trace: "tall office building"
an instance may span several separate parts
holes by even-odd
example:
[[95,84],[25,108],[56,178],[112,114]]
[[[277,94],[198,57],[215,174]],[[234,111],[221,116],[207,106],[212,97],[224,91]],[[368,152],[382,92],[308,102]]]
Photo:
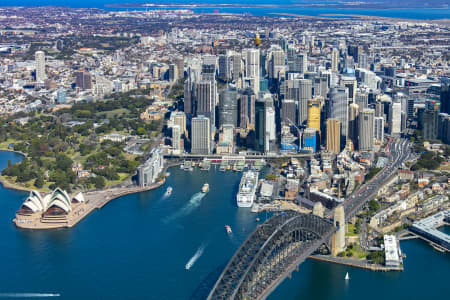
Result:
[[378,117],[384,117],[384,107],[383,102],[379,101],[375,102],[375,116]]
[[340,120],[336,119],[331,119],[331,118],[327,120],[326,126],[327,136],[326,143],[326,147],[327,151],[336,153],[340,153],[340,140],[341,134],[340,132],[341,128],[341,124]]
[[45,71],[46,66],[45,57],[45,53],[42,51],[36,51],[35,54],[36,75],[36,82],[44,82],[47,77],[46,76],[46,69]]
[[321,106],[320,99],[316,98],[315,98],[308,101],[308,106],[307,127],[309,128],[313,128],[317,130],[317,132],[320,132],[321,119],[320,118],[321,110]]
[[380,145],[381,143],[382,145],[384,138],[384,118],[382,117],[375,117],[374,120],[374,137]]
[[196,115],[202,115],[208,118],[211,122],[211,126],[215,126],[215,96],[213,88],[213,83],[207,80],[203,80],[194,84],[195,88],[195,109]]
[[354,102],[356,97],[356,94],[357,82],[355,77],[350,77],[344,76],[346,77],[342,77],[340,82],[340,86],[344,88],[347,88],[347,93],[348,99],[350,102]]
[[242,55],[239,53],[234,53],[231,58],[232,62],[232,79],[233,81],[237,81],[241,76],[242,74]]
[[247,49],[246,51],[245,49],[246,55],[246,69],[245,67],[246,72],[245,73],[246,77],[257,78],[259,78],[260,66],[260,53],[259,49]]
[[265,100],[261,99],[257,99],[255,102],[255,150],[257,151],[264,152],[265,148],[264,146],[265,142]]
[[358,122],[358,118],[360,110],[360,106],[356,103],[352,103],[349,107],[349,112],[348,133],[348,137],[356,147],[358,140],[358,129],[359,125]]
[[256,97],[251,87],[246,89],[239,92],[239,127],[242,129],[247,129],[254,128],[255,122],[255,103]]
[[181,135],[185,134],[187,137],[186,120],[186,115],[184,112],[178,111],[174,111],[176,112],[171,112],[170,117],[170,124],[179,126],[180,130],[180,135]]
[[328,117],[339,120],[341,124],[341,144],[345,146],[348,135],[348,108],[347,93],[347,89],[343,88],[331,88],[329,95],[330,98],[328,110]]
[[331,53],[331,70],[335,72],[339,71],[338,70],[339,58],[339,50],[335,48],[334,47]]
[[264,147],[265,152],[271,152],[275,150],[276,140],[276,130],[275,117],[275,113],[274,108],[268,105],[266,105],[265,112],[265,140]]
[[181,150],[183,150],[181,146],[181,133],[180,126],[178,125],[173,125],[172,128],[172,144],[173,152],[176,154],[180,154],[184,151]]
[[284,84],[284,89],[285,99],[291,99],[295,101],[298,110],[297,117],[297,124],[301,125],[307,120],[308,108],[308,101],[312,99],[312,81],[308,79],[293,78],[295,79],[286,80]]
[[367,93],[358,91],[356,94],[355,102],[359,107],[359,111],[361,111],[366,108],[368,108],[368,97],[369,95]]
[[295,101],[292,99],[283,99],[282,101],[281,116],[281,120],[284,124],[289,126],[297,124],[296,123],[296,110],[297,110]]
[[169,67],[169,80],[173,82],[174,81],[178,80],[179,78],[178,72],[178,68],[176,64],[170,64]]
[[399,102],[394,102],[390,104],[389,121],[389,126],[390,134],[393,135],[400,135],[401,133],[401,103]]
[[423,138],[426,140],[432,140],[437,139],[438,127],[438,114],[437,110],[431,109],[427,110],[425,110],[423,117]]
[[294,72],[296,72],[302,74],[306,73],[307,71],[308,64],[307,61],[307,54],[305,53],[299,53],[294,56],[293,59],[292,69],[288,70]]
[[269,71],[268,77],[271,79],[279,79],[279,75],[282,69],[283,70],[285,66],[285,54],[283,50],[278,47],[270,50]]
[[226,89],[221,91],[219,95],[219,127],[222,127],[224,125],[232,125],[236,128],[238,125],[238,110],[237,91],[234,89]]
[[220,55],[219,58],[218,62],[219,64],[219,71],[218,76],[223,79],[227,80],[231,78],[231,57],[227,55]]
[[57,92],[56,101],[58,104],[62,104],[66,103],[66,91],[63,87],[59,88]]
[[81,89],[84,90],[92,89],[92,77],[90,73],[86,71],[78,71],[75,73],[76,79],[76,86]]
[[440,112],[450,114],[450,78],[446,77],[441,79],[441,83],[440,100]]
[[174,63],[177,67],[177,71],[178,79],[180,79],[184,78],[184,58],[182,57],[177,57],[176,59],[175,57]]
[[373,109],[365,109],[359,113],[359,121],[358,138],[359,136],[358,145],[358,149],[361,151],[370,151],[373,149],[374,131],[374,113],[375,113]]
[[192,132],[191,153],[198,154],[211,154],[211,131],[210,120],[206,117],[201,115],[192,119]]

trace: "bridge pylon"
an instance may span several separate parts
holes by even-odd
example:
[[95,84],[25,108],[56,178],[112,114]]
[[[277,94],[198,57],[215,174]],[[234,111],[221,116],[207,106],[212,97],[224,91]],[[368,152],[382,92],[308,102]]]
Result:
[[333,256],[336,256],[341,252],[345,250],[345,235],[346,229],[345,218],[344,205],[340,205],[335,208],[334,217],[334,226],[339,229],[333,234],[331,244],[331,251]]

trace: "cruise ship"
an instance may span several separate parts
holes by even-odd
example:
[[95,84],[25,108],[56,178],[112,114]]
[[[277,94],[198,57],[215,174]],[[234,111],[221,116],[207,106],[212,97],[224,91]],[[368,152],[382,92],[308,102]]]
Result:
[[239,191],[237,195],[237,203],[238,207],[251,207],[254,201],[257,187],[258,179],[258,172],[250,171],[246,171],[243,175],[241,179],[239,187]]

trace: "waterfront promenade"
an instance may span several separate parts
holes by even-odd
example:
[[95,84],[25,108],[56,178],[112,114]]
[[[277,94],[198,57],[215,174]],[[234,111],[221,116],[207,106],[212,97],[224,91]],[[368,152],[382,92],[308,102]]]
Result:
[[360,260],[356,259],[340,257],[335,257],[327,255],[313,255],[308,258],[316,260],[334,263],[348,266],[376,271],[404,271],[403,265],[396,267],[390,267],[378,264],[370,264],[367,260],[363,259]]

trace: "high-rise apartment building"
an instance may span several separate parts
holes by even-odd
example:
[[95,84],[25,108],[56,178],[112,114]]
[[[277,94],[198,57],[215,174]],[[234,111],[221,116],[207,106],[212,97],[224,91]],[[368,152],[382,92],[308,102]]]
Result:
[[46,76],[46,69],[45,71],[46,66],[45,57],[45,53],[42,51],[36,51],[35,54],[36,75],[36,81],[39,82],[44,82],[47,77]]

